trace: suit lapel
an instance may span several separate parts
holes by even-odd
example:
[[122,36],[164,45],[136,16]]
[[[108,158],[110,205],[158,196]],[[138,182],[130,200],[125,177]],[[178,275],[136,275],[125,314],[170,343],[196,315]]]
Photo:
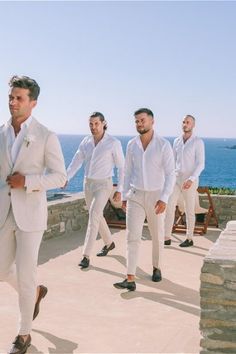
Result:
[[[24,139],[21,146],[17,157],[13,168],[13,172],[17,171],[18,167],[23,159],[24,159],[26,153],[28,153],[28,149],[30,148],[29,144],[27,147],[27,143]],[[32,135],[33,136],[35,128],[36,124],[37,126],[37,121],[33,118],[29,126],[26,131],[25,137]],[[28,144],[32,143],[34,142],[31,142]]]
[[13,167],[13,163],[11,157],[9,149],[7,136],[8,132],[8,124],[6,124],[3,129],[2,134],[2,145],[1,149],[3,153],[3,156],[6,156],[8,162],[11,169]]

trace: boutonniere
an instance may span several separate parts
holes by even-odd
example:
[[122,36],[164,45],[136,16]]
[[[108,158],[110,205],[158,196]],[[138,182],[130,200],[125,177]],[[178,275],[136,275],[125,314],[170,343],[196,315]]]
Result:
[[31,142],[32,144],[35,140],[35,136],[33,135],[28,134],[28,136],[27,134],[24,138],[24,142],[26,143],[26,147],[28,147]]

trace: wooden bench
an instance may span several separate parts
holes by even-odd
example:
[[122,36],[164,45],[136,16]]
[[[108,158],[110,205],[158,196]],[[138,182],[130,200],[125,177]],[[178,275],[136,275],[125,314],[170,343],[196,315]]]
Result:
[[[208,226],[213,226],[218,227],[218,220],[215,211],[212,199],[208,187],[198,187],[197,192],[198,192],[197,196],[198,204],[195,209],[196,221],[194,231],[195,235],[196,234],[202,235],[206,233]],[[182,232],[180,233],[186,232],[186,219],[184,210],[182,210],[177,205],[176,209],[175,220],[173,227],[172,232]],[[199,208],[199,195],[205,195],[208,206],[207,208]]]
[[[195,234],[202,235],[206,233],[208,226],[213,226],[218,227],[218,222],[213,203],[208,187],[198,187],[198,193],[196,199],[196,222],[194,232]],[[104,216],[107,222],[110,227],[125,229],[126,227],[126,213],[124,209],[120,206],[118,208],[112,203],[112,199],[110,198],[104,210]],[[177,233],[180,232],[182,233],[186,232],[186,222],[185,213],[182,206],[181,208],[177,206],[176,209],[175,219],[172,231]],[[205,195],[208,206],[207,208],[202,208],[199,204],[199,195]]]

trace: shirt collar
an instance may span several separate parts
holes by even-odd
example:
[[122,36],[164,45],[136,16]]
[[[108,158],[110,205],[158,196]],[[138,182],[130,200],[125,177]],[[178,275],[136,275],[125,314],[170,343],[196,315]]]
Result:
[[[109,136],[106,131],[105,131],[103,136],[101,140],[98,142],[100,143],[106,140],[107,140],[107,139]],[[92,134],[91,133],[91,138],[94,144],[94,138]]]
[[184,143],[183,134],[181,137],[182,143],[185,144],[186,144],[195,138],[195,136],[193,133],[190,138]]
[[[141,140],[140,135],[137,135],[135,138],[136,144],[141,147],[143,148]],[[155,138],[157,137],[157,133],[154,131],[153,130],[153,135],[151,140],[148,145],[152,143]]]
[[[30,124],[32,121],[33,117],[31,116],[29,116],[21,125],[21,129],[24,128],[28,128]],[[7,123],[8,128],[10,126],[12,126],[12,118],[10,118]]]
[[108,135],[106,131],[105,131],[102,139],[100,140],[102,141],[107,139],[108,137]]

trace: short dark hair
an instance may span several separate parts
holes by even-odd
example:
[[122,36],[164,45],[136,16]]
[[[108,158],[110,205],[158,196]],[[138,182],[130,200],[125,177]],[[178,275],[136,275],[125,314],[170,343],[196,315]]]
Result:
[[138,109],[138,110],[134,112],[134,116],[139,115],[137,114],[145,113],[150,116],[153,117],[154,117],[154,114],[153,113],[150,109],[146,108],[142,108]]
[[37,100],[40,92],[40,88],[36,81],[27,76],[21,76],[13,75],[9,82],[9,86],[12,88],[19,88],[28,89],[29,91],[29,96],[31,100]]
[[189,118],[193,119],[194,123],[196,119],[194,118],[196,117],[191,116],[193,115],[187,114],[187,116],[186,114],[184,118]]
[[104,116],[101,112],[93,112],[90,116],[90,118],[100,118],[98,119],[102,122],[105,122],[104,129],[105,131],[107,128],[107,123]]

